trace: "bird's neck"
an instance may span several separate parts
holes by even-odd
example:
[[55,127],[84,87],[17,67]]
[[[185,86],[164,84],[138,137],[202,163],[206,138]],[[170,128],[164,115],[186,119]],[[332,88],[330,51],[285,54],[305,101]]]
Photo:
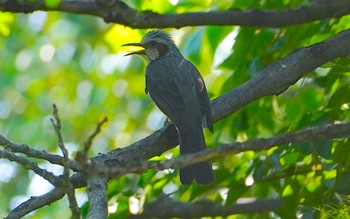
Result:
[[146,55],[149,61],[153,61],[164,56],[169,52],[169,48],[166,44],[162,43],[156,43],[153,48],[148,48],[146,51]]

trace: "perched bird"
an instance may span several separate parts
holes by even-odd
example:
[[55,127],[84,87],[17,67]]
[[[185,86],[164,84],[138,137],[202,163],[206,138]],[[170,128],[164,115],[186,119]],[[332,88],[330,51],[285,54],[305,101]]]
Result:
[[[148,64],[146,68],[146,86],[145,90],[151,97],[161,111],[173,122],[177,129],[179,137],[180,149],[180,155],[188,154],[197,152],[205,149],[206,145],[202,127],[208,127],[211,132],[213,132],[213,123],[210,103],[205,84],[201,75],[194,65],[183,57],[170,36],[170,35],[160,30],[155,30],[147,33],[143,38],[140,43],[130,43],[122,46],[136,46],[144,48],[139,51],[129,53],[126,55],[141,55],[147,60]],[[206,185],[214,182],[214,176],[211,164],[210,162],[200,162],[180,169],[180,181],[185,185],[189,184],[194,180],[200,184]]]

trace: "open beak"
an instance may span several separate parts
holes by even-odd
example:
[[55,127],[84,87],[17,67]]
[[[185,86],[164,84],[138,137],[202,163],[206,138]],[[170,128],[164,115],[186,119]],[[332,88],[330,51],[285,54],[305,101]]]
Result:
[[121,46],[133,46],[145,48],[139,51],[131,52],[123,56],[135,55],[134,54],[142,55],[146,54],[145,52],[146,46],[144,44],[140,43],[127,43],[129,44],[125,44]]

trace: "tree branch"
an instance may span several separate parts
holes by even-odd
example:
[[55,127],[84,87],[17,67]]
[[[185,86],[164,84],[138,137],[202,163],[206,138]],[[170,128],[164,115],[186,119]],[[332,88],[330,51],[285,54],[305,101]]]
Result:
[[185,203],[175,200],[163,195],[155,201],[145,206],[144,210],[141,214],[137,215],[132,215],[128,216],[129,219],[138,218],[142,219],[143,218],[195,218],[208,217],[223,216],[227,216],[235,214],[258,213],[266,212],[275,210],[281,207],[282,203],[280,199],[276,198],[266,199],[242,199],[238,200],[235,204],[226,207],[214,202],[207,200],[202,200],[191,203]]
[[303,76],[318,67],[334,58],[348,56],[350,55],[350,28],[322,42],[306,47],[298,49],[286,57],[279,60],[267,66],[259,72],[253,78],[227,93],[212,101],[213,116],[215,121],[222,119],[244,106],[255,100],[265,96],[274,95],[278,95],[282,93],[299,80]]
[[[45,160],[53,164],[57,164],[63,166],[63,157],[58,155],[51,154],[43,150],[38,150],[28,146],[29,145],[23,144],[18,144],[11,141],[5,137],[1,135],[0,136],[0,145],[5,147],[6,149],[7,150],[16,153],[21,153],[26,155],[26,156],[35,158]],[[69,165],[72,170],[79,172],[84,171],[83,167],[77,162],[73,160],[69,160]]]
[[313,0],[310,4],[293,9],[269,10],[250,9],[246,10],[232,9],[224,11],[194,12],[179,14],[160,14],[148,11],[142,12],[138,12],[121,1],[115,0],[106,1],[98,0],[62,0],[59,6],[52,8],[46,6],[44,0],[31,1],[29,0],[1,0],[0,5],[0,11],[31,13],[38,10],[49,11],[58,11],[97,16],[103,18],[108,22],[112,22],[135,28],[160,28],[173,27],[178,28],[186,26],[223,25],[235,25],[261,27],[279,27],[305,23],[323,19],[340,17],[350,13],[350,2],[346,0],[328,1],[330,0]]
[[256,151],[267,150],[275,146],[282,147],[288,146],[290,144],[328,140],[350,136],[350,123],[342,123],[338,124],[330,124],[319,126],[310,127],[296,132],[279,135],[270,138],[262,139],[255,139],[244,142],[243,143],[237,142],[230,144],[225,144],[219,147],[181,156],[177,158],[156,162],[152,161],[148,162],[147,161],[130,163],[123,167],[92,167],[94,172],[95,171],[110,177],[117,177],[129,173],[142,173],[148,170],[162,170],[172,168],[181,168],[188,165],[204,161],[211,160],[226,156],[232,154],[251,150]]
[[66,194],[64,189],[62,188],[54,188],[54,189],[47,193],[43,195],[36,197],[32,197],[28,200],[22,203],[10,212],[6,218],[4,219],[17,219],[22,217],[33,211],[42,207],[46,205],[49,205],[54,202],[60,199]]
[[104,120],[99,121],[93,133],[88,137],[87,141],[84,142],[82,150],[77,152],[75,156],[75,160],[79,162],[82,166],[86,167],[87,164],[88,166],[88,152],[90,149],[92,145],[93,140],[101,130],[103,124],[105,124],[108,120],[107,116],[102,119]]
[[107,218],[108,214],[107,207],[108,198],[107,197],[107,180],[105,177],[98,175],[93,175],[88,179],[87,184],[87,190],[89,202],[90,202],[89,206],[89,212],[87,218],[88,219]]
[[64,185],[63,180],[56,176],[52,173],[46,170],[39,167],[36,163],[32,162],[25,158],[20,156],[15,155],[14,153],[6,150],[0,150],[0,158],[5,158],[11,161],[13,161],[21,165],[26,169],[30,169],[31,170],[37,174],[42,177],[53,185],[56,186]]
[[55,130],[58,137],[58,145],[61,150],[62,153],[64,158],[63,161],[63,167],[64,167],[62,180],[66,181],[65,182],[65,187],[69,202],[69,206],[72,212],[72,217],[76,219],[79,219],[81,214],[77,202],[75,195],[75,191],[70,181],[70,174],[69,157],[67,148],[65,146],[63,139],[61,127],[61,121],[58,113],[58,109],[56,105],[54,103],[53,105],[53,113],[54,119],[51,119],[52,124]]
[[[26,201],[22,203],[10,212],[6,218],[7,219],[16,219],[24,216],[31,212],[32,212],[46,205],[49,205],[54,202],[62,198],[63,198],[66,193],[66,189],[62,187],[55,187],[55,188],[45,194],[44,194],[40,196],[32,197]],[[74,188],[78,188],[86,186],[86,180],[83,174],[79,173],[76,174],[70,177],[71,183],[74,187]]]

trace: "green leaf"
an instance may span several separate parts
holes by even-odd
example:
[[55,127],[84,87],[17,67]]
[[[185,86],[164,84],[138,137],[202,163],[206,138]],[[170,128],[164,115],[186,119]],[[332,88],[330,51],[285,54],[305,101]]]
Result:
[[326,140],[328,141],[316,142],[312,142],[311,145],[313,148],[315,152],[316,152],[324,158],[327,159],[332,159],[332,140]]
[[45,0],[44,3],[48,8],[56,8],[60,5],[62,0]]
[[189,35],[186,39],[186,40],[183,46],[182,45],[183,50],[182,51],[185,56],[189,59],[197,63],[199,62],[199,58],[198,54],[201,49],[202,44],[203,40],[203,36],[205,32],[205,28],[200,28],[196,29],[192,32]]
[[232,184],[230,185],[231,189],[230,188],[227,194],[226,203],[225,201],[225,206],[229,206],[236,202],[240,197],[249,190],[249,187],[246,187],[244,184],[244,182],[237,182],[237,184]]

